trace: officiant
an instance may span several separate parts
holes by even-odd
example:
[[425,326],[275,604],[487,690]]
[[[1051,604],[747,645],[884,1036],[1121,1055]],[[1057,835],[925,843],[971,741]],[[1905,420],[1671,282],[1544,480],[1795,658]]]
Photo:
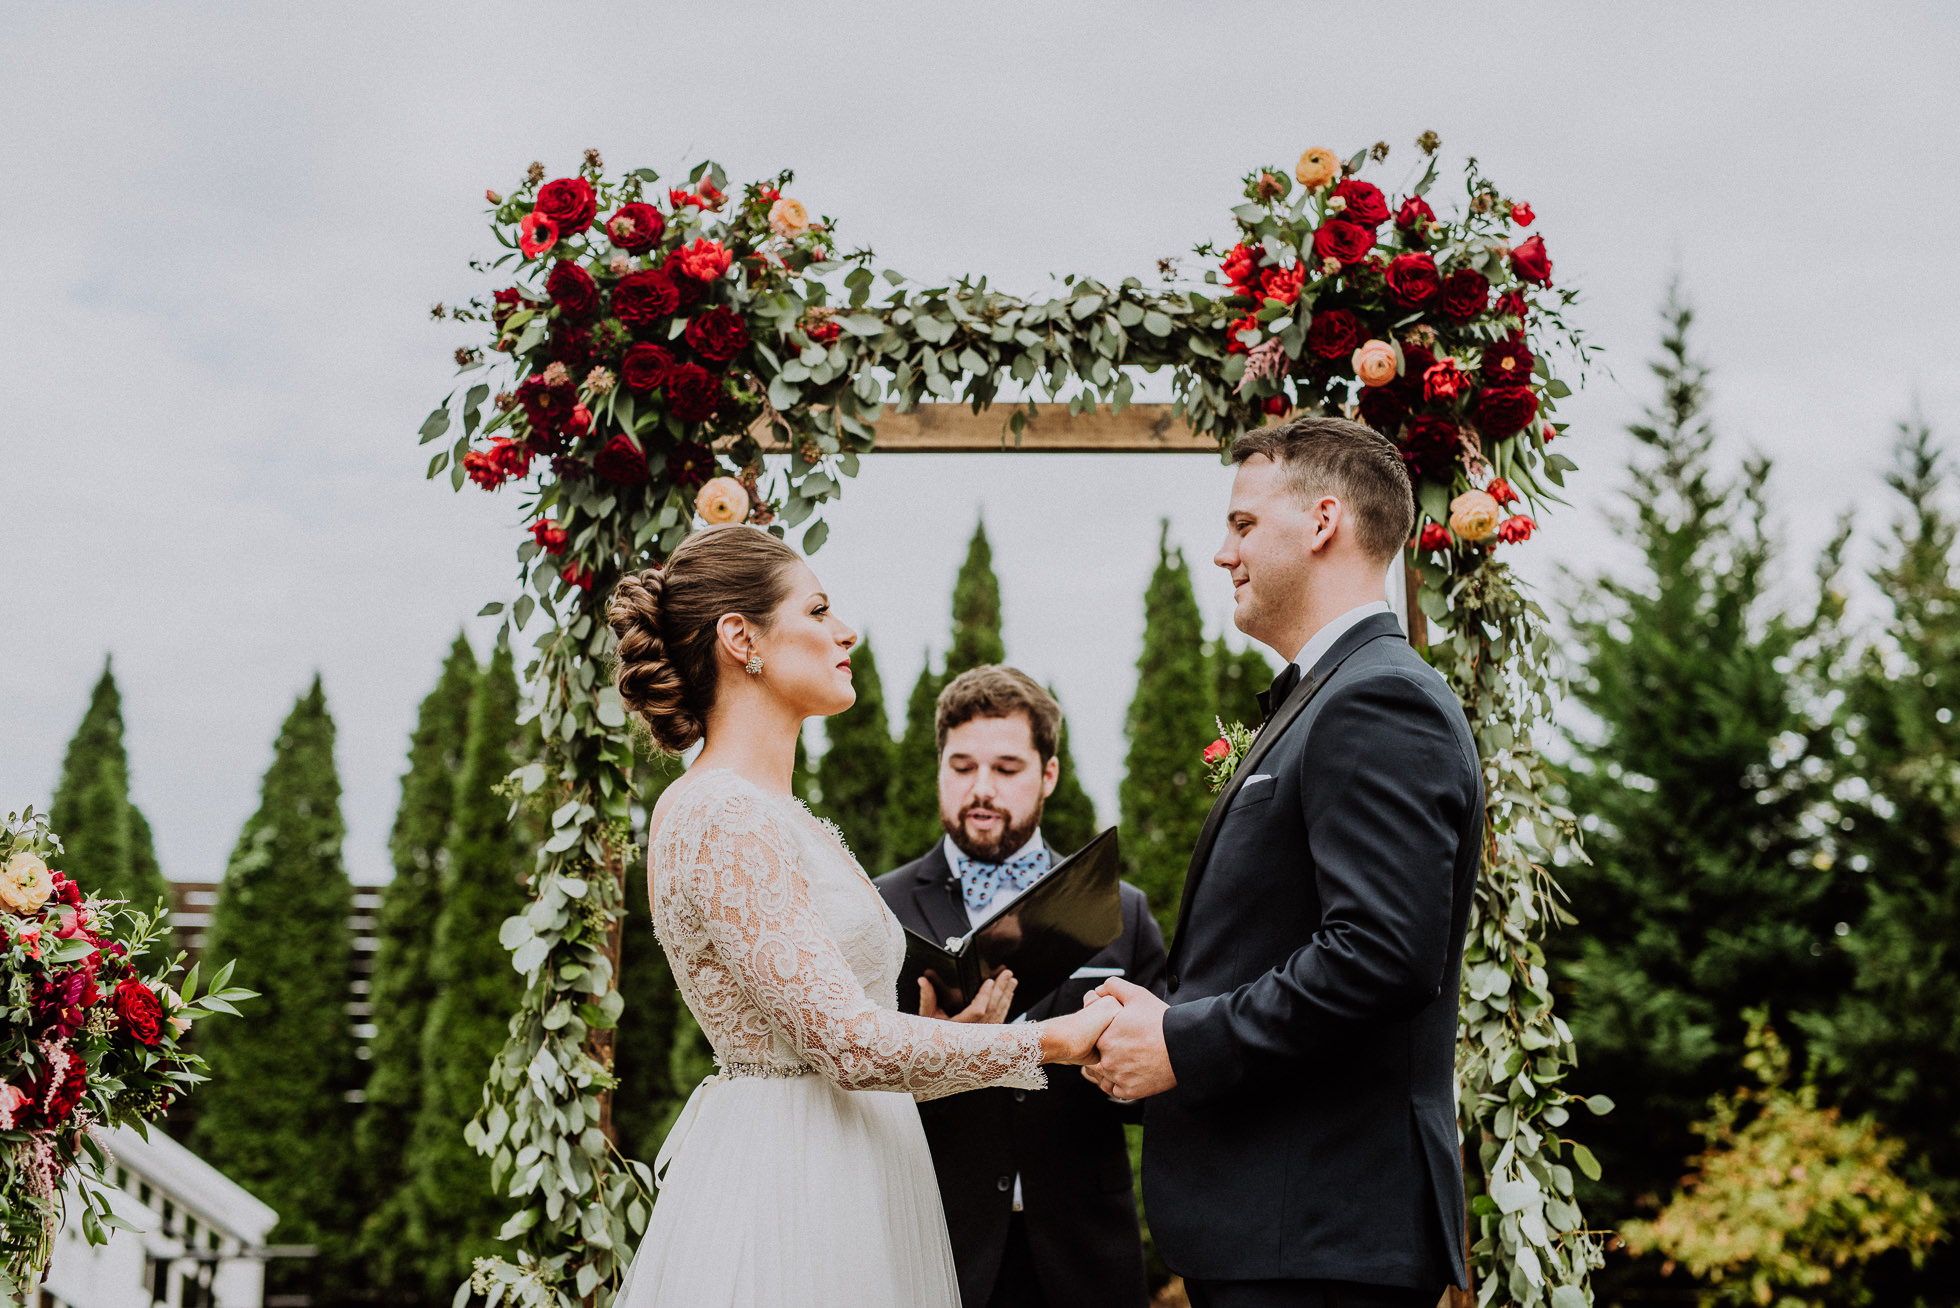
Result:
[[[1111,1101],[1071,1069],[1051,1068],[1048,1090],[984,1089],[919,1105],[942,1196],[963,1300],[971,1308],[1143,1308],[1149,1299],[1124,1123],[1141,1119],[1136,1109]],[[1038,880],[1067,852],[1051,850],[1039,830],[1044,803],[1059,781],[1060,705],[1035,680],[1011,666],[983,666],[960,674],[937,701],[938,797],[945,836],[918,858],[877,880],[877,888],[903,924],[931,940],[960,936]],[[1139,888],[1121,885],[1122,929],[1119,937],[1047,996],[1016,995],[1015,1007],[1036,1021],[1079,1008],[1085,993],[1113,975],[1162,994],[1166,953],[1162,935]]]

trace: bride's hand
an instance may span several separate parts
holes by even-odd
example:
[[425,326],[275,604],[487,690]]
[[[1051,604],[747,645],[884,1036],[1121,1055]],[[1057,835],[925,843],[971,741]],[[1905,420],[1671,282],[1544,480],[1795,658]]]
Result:
[[935,989],[928,977],[919,977],[920,1002],[919,1011],[924,1016],[965,1023],[1001,1024],[1005,1022],[1018,983],[1010,970],[1004,969],[999,974],[984,981],[971,1003],[958,1014],[948,1017],[939,1006]]
[[1046,1020],[1041,1023],[1042,1056],[1044,1063],[1081,1065],[1096,1061],[1096,1042],[1122,1007],[1114,998],[1102,997],[1069,1015]]

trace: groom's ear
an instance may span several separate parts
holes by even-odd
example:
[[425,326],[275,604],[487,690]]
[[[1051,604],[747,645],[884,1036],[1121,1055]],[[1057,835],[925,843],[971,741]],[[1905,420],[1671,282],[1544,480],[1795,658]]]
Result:
[[1310,553],[1320,553],[1331,545],[1346,517],[1345,507],[1338,497],[1323,494],[1308,507],[1309,531],[1308,545]]

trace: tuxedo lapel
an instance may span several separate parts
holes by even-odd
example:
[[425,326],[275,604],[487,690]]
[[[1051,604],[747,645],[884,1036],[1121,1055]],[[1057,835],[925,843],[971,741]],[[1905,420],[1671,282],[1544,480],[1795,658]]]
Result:
[[915,906],[936,943],[943,944],[949,937],[966,935],[970,927],[952,870],[945,857],[944,839],[934,843],[931,851],[921,859],[912,890]]
[[1220,826],[1238,792],[1286,731],[1339,669],[1342,662],[1354,652],[1375,639],[1400,631],[1393,614],[1377,614],[1354,625],[1317,662],[1315,672],[1304,677],[1263,727],[1207,814],[1188,866],[1171,947],[1174,956],[1181,941],[1196,887],[1208,862]]

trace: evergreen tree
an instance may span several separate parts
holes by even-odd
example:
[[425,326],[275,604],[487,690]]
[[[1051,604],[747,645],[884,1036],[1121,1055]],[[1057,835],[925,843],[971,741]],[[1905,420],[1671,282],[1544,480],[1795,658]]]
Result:
[[894,752],[892,780],[886,818],[884,847],[887,858],[895,865],[916,858],[944,833],[939,819],[937,782],[938,758],[935,721],[937,697],[948,681],[934,671],[929,650],[926,661],[907,701],[905,729]]
[[1221,637],[1210,646],[1217,701],[1217,716],[1225,723],[1241,722],[1248,726],[1257,726],[1262,717],[1256,695],[1270,687],[1277,672],[1255,645],[1248,644],[1243,650],[1233,652]]
[[1199,755],[1215,735],[1215,678],[1207,660],[1201,620],[1184,556],[1169,546],[1167,519],[1160,533],[1160,558],[1144,596],[1145,624],[1137,684],[1126,720],[1127,768],[1119,789],[1123,847],[1131,881],[1144,890],[1167,937],[1173,929],[1187,865],[1212,799]]
[[486,1071],[503,1045],[523,987],[498,936],[504,920],[524,910],[528,898],[522,880],[531,869],[534,840],[527,821],[496,788],[529,751],[518,723],[519,692],[508,647],[497,648],[470,701],[468,733],[441,882],[430,969],[436,990],[422,1034],[423,1092],[407,1157],[409,1241],[419,1251],[429,1294],[446,1294],[468,1275],[472,1260],[494,1250],[493,1235],[509,1215],[509,1203],[492,1190],[489,1164],[463,1138],[464,1127],[481,1105]]
[[424,1090],[422,1043],[429,1010],[438,990],[432,972],[433,938],[442,903],[441,883],[467,737],[471,701],[480,673],[466,637],[458,635],[436,685],[420,707],[390,843],[394,877],[382,892],[376,927],[377,944],[369,999],[374,1027],[368,1080],[355,1139],[370,1212],[361,1234],[361,1249],[376,1287],[419,1294],[422,1287],[417,1257],[403,1242],[405,1226],[390,1213],[386,1203],[400,1193],[407,1176],[405,1159]]
[[850,709],[826,720],[827,748],[817,768],[822,813],[836,823],[861,864],[875,876],[889,869],[897,860],[886,861],[885,824],[892,788],[895,747],[886,713],[883,690],[871,644],[867,637],[856,650],[852,662],[856,701]]
[[1057,738],[1056,755],[1059,765],[1059,774],[1056,788],[1046,801],[1042,823],[1042,835],[1053,849],[1065,856],[1083,848],[1100,830],[1093,802],[1080,783],[1069,746],[1067,723],[1065,717]]
[[127,900],[136,910],[151,911],[160,902],[170,905],[169,888],[158,867],[149,826],[130,799],[121,702],[111,664],[107,660],[79,728],[69,743],[51,810],[51,822],[64,843],[63,871],[93,896]]
[[1565,1013],[1582,1055],[1574,1086],[1615,1100],[1616,1110],[1579,1128],[1604,1165],[1604,1180],[1582,1196],[1594,1224],[1611,1227],[1665,1198],[1697,1143],[1690,1130],[1713,1095],[1743,1080],[1747,1009],[1803,1010],[1843,985],[1845,971],[1831,928],[1847,911],[1841,881],[1815,835],[1834,756],[1830,724],[1814,700],[1838,648],[1839,603],[1828,585],[1841,537],[1820,567],[1823,593],[1810,614],[1786,612],[1773,595],[1773,543],[1764,529],[1767,461],[1750,460],[1737,481],[1720,479],[1712,468],[1713,432],[1705,416],[1708,372],[1688,347],[1691,311],[1672,294],[1665,311],[1660,404],[1629,431],[1649,454],[1632,468],[1631,519],[1621,526],[1641,551],[1644,566],[1637,580],[1600,578],[1574,624],[1580,656],[1573,694],[1594,720],[1593,730],[1575,735],[1567,779],[1573,808],[1587,817],[1591,866],[1568,866],[1559,873],[1580,923],[1547,942],[1575,999]]
[[991,546],[982,523],[977,525],[966,558],[956,577],[952,603],[952,640],[945,666],[945,682],[949,682],[960,673],[979,666],[1005,663],[1006,654],[1001,632],[1002,624],[1001,596],[998,580],[993,570]]
[[[281,728],[262,786],[260,807],[245,826],[225,871],[202,963],[206,974],[234,962],[233,983],[260,993],[247,1020],[200,1025],[200,1052],[209,1060],[211,1081],[198,1092],[201,1105],[191,1147],[281,1214],[274,1241],[321,1245],[324,1275],[343,1266],[354,1218],[353,1109],[347,1097],[360,1079],[348,1014],[352,892],[342,861],[343,824],[334,754],[335,730],[318,677]],[[275,1264],[289,1278],[299,1269]]]

